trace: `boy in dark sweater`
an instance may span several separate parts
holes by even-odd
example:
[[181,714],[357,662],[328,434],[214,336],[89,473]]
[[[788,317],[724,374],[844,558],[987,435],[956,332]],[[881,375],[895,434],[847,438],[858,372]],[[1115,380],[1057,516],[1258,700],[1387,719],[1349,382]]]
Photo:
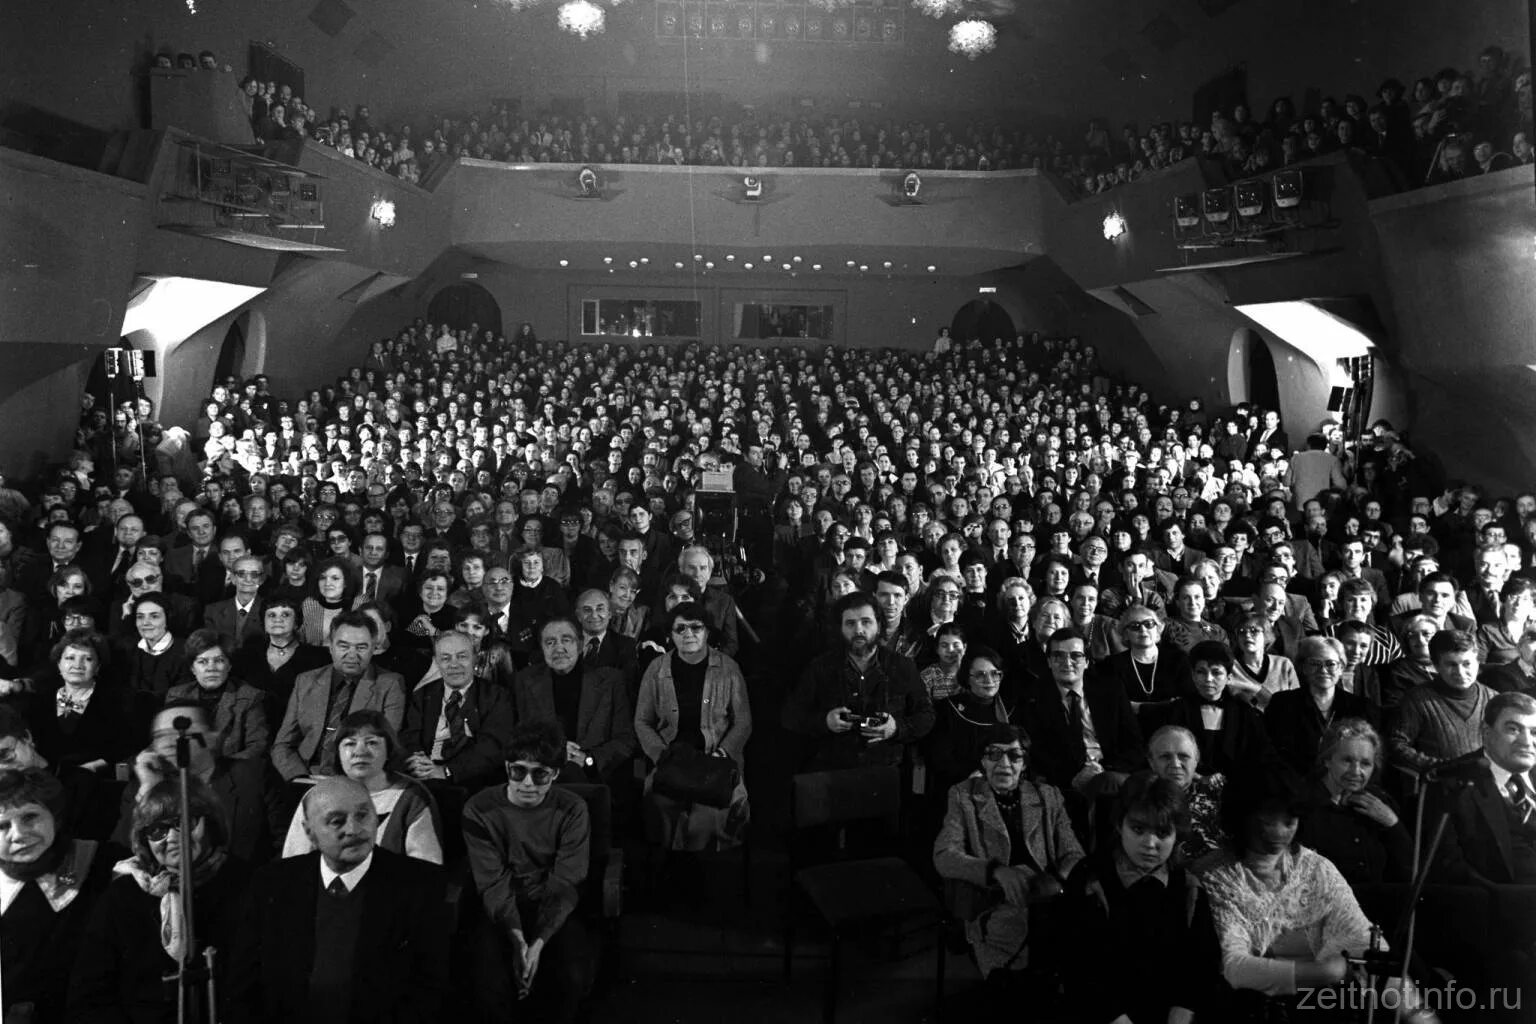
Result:
[[506,757],[508,785],[484,790],[466,802],[463,827],[470,865],[486,916],[477,946],[480,1007],[492,1016],[505,1013],[515,990],[518,1000],[531,995],[540,1006],[533,1019],[561,1022],[572,1021],[591,984],[594,956],[579,918],[572,916],[589,866],[590,820],[582,797],[553,784],[565,759],[565,737],[558,722],[543,719],[521,726],[513,733]]

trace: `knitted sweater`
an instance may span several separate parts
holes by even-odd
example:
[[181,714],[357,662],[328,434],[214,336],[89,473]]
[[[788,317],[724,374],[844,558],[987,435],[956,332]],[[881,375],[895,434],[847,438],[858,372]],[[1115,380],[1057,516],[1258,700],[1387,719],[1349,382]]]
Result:
[[1481,683],[1475,683],[1468,690],[1455,692],[1437,679],[1406,692],[1399,705],[1396,720],[1388,735],[1388,745],[1393,762],[1410,769],[1421,770],[1437,763],[1464,755],[1481,747],[1481,725],[1485,708],[1494,691]]

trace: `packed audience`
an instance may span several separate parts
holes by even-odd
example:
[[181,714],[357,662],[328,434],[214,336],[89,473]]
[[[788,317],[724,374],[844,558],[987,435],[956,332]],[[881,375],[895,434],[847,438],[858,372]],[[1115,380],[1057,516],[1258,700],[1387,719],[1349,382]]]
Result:
[[1517,56],[1491,44],[1479,53],[1475,72],[1449,68],[1415,80],[1411,89],[1394,77],[1381,82],[1372,101],[1357,93],[1321,97],[1316,109],[1298,110],[1289,96],[1276,97],[1265,116],[1242,104],[1213,112],[1209,126],[1162,123],[1141,134],[1133,122],[1123,126],[1120,139],[1114,139],[1104,121],[1091,121],[1079,154],[1051,166],[1085,195],[1102,193],[1188,158],[1199,157],[1220,165],[1231,180],[1249,177],[1339,151],[1376,159],[1387,171],[1399,191],[1533,163],[1531,74]]
[[[30,1003],[33,1021],[172,1018],[164,974],[211,946],[222,1013],[229,1019],[574,1020],[590,1005],[615,846],[646,851],[623,866],[660,909],[702,898],[699,864],[757,832],[748,787],[790,787],[749,762],[760,757],[798,772],[890,771],[902,781],[901,832],[829,837],[825,847],[902,856],[940,889],[990,1000],[1065,1020],[1271,1020],[1320,991],[1367,983],[1402,996],[1453,975],[1462,986],[1527,984],[1536,955],[1536,493],[1501,496],[1444,475],[1393,425],[1284,424],[1273,410],[1161,403],[1133,383],[1112,381],[1077,337],[950,341],[943,353],[567,344],[417,323],[373,347],[346,376],[300,395],[274,396],[266,376],[218,382],[193,424],[164,426],[146,400],[84,410],[76,450],[31,493],[0,487],[0,870],[5,1014]],[[1419,865],[1429,867],[1408,973],[1398,958]],[[189,943],[176,904],[183,857],[196,893],[196,942]],[[733,516],[699,487],[705,471],[730,474]],[[190,835],[181,832],[178,757],[189,767]]]
[[377,123],[366,104],[319,113],[284,84],[246,77],[239,88],[257,140],[268,142],[309,137],[404,180],[417,182],[439,164],[462,157],[520,163],[660,164],[747,167],[873,167],[978,171],[1034,168],[1051,171],[1081,196],[1102,193],[1197,156],[1220,166],[1231,179],[1250,177],[1342,150],[1377,159],[1398,191],[1535,162],[1530,71],[1497,45],[1480,52],[1475,72],[1448,68],[1415,80],[1411,89],[1394,77],[1381,83],[1372,101],[1359,94],[1321,97],[1316,109],[1298,111],[1290,97],[1277,97],[1263,117],[1242,104],[1213,113],[1209,126],[1189,121],[1123,125],[1117,139],[1105,119],[1092,119],[1080,142],[985,119],[955,124],[747,111],[731,116],[568,116],[551,112],[515,114],[503,104],[470,116],[434,118],[427,126]]

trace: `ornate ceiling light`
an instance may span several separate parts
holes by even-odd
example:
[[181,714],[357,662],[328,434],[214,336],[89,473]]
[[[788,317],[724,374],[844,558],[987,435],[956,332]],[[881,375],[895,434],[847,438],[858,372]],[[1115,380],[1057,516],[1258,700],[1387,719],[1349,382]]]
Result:
[[585,39],[590,35],[603,33],[605,26],[605,14],[602,8],[588,0],[569,0],[558,9],[557,23],[561,29]]
[[992,51],[996,45],[996,28],[986,21],[971,19],[958,22],[951,27],[948,48],[951,52],[964,55],[973,60],[982,54]]
[[912,0],[912,6],[925,15],[938,19],[959,13],[962,6],[962,0]]

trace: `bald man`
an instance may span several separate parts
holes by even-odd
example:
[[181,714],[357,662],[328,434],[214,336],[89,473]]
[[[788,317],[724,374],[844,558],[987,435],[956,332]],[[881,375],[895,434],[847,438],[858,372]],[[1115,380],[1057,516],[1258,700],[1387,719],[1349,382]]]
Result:
[[275,861],[259,871],[252,885],[250,925],[230,952],[232,979],[223,1000],[226,1019],[236,1024],[278,1020],[388,1020],[411,1024],[430,1024],[440,1019],[446,989],[448,933],[443,877],[436,866],[376,847],[377,813],[365,786],[340,775],[319,780],[304,796],[304,829],[317,847],[314,853]]
[[602,589],[590,588],[579,593],[574,608],[575,616],[581,627],[582,656],[584,664],[591,667],[607,667],[617,669],[624,677],[627,688],[632,695],[638,690],[639,670],[635,638],[625,636],[610,628],[612,611],[608,593]]

